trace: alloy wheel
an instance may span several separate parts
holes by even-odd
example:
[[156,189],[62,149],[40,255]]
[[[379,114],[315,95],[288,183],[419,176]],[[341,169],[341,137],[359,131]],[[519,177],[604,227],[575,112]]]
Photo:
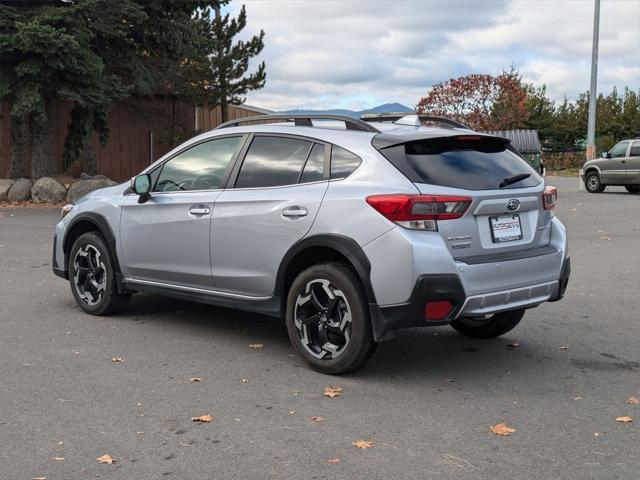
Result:
[[599,185],[599,180],[597,176],[593,175],[594,176],[589,177],[588,182],[589,189],[594,191],[598,189]]
[[328,280],[324,279],[316,279],[307,283],[305,287],[297,296],[294,311],[295,326],[298,332],[301,343],[308,353],[318,359],[329,360],[337,358],[347,347],[351,339],[352,319],[351,309],[343,292]]
[[73,264],[74,270],[74,274],[73,278],[77,293],[81,300],[91,306],[98,304],[101,300],[106,290],[107,282],[107,278],[106,267],[99,251],[95,246],[89,244],[82,247],[76,253]]

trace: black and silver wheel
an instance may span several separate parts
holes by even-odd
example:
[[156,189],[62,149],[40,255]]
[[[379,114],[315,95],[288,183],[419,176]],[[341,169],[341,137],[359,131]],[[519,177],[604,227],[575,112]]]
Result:
[[503,335],[516,327],[521,320],[525,312],[525,308],[516,310],[508,311],[477,317],[460,317],[451,322],[451,326],[462,335],[473,338],[484,339],[492,338]]
[[586,190],[590,193],[600,193],[605,190],[606,186],[601,183],[600,178],[598,173],[594,171],[587,173],[585,180],[585,186]]
[[108,315],[122,309],[128,302],[130,295],[126,294],[118,294],[115,282],[115,272],[113,260],[105,240],[98,233],[90,232],[82,235],[74,242],[69,258],[69,278],[73,294],[78,304],[84,311],[96,315]]
[[629,193],[636,193],[634,194],[640,193],[640,185],[626,185],[625,188]]
[[355,370],[365,363],[373,353],[376,345],[372,338],[371,327],[366,299],[359,281],[353,273],[343,265],[331,263],[313,266],[305,270],[294,280],[288,295],[286,321],[289,337],[296,351],[315,369],[324,373],[337,374]]

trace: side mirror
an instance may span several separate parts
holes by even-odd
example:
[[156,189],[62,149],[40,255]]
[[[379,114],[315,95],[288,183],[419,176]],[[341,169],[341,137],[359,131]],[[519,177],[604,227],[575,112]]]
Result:
[[602,158],[610,158],[609,152],[602,152]]
[[138,203],[143,203],[147,201],[150,197],[151,185],[151,178],[149,174],[142,174],[135,177],[132,182],[132,188],[135,193],[139,195]]

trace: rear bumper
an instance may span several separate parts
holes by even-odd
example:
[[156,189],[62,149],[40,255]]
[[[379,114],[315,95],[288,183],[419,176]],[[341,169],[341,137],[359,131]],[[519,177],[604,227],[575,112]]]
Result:
[[[423,275],[418,278],[408,302],[402,304],[381,307],[376,304],[369,305],[373,328],[374,340],[383,341],[395,330],[411,328],[444,325],[461,316],[478,316],[525,308],[533,308],[544,302],[552,302],[560,300],[565,294],[571,271],[570,256],[563,260],[559,277],[546,282],[533,284],[469,295],[465,291],[460,276],[455,274],[433,275]],[[445,319],[436,322],[425,319],[425,303],[435,300],[448,300],[454,307]]]

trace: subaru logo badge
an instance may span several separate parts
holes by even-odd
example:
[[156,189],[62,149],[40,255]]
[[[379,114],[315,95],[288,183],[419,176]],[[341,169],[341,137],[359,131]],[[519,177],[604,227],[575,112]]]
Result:
[[516,199],[512,199],[508,201],[506,205],[509,211],[517,211],[520,207],[520,201]]

